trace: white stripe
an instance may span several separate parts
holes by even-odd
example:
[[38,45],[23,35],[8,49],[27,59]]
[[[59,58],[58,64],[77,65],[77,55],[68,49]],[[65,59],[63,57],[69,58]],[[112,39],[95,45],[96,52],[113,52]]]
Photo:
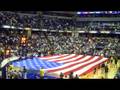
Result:
[[80,55],[78,56],[77,56],[74,58],[68,60],[62,61],[58,61],[58,63],[61,63],[70,62],[82,57],[84,55]]
[[71,66],[69,65],[77,63],[80,62],[82,62],[89,59],[89,58],[93,56],[87,56],[83,58],[78,61],[73,62],[65,64],[61,66],[49,69],[46,70],[52,70],[56,69],[63,68],[67,66]]
[[75,65],[69,68],[67,68],[63,70],[56,71],[55,73],[60,73],[60,72],[64,73],[75,69],[80,67],[81,66],[85,65],[94,61],[96,61],[96,59],[100,58],[97,56],[92,59],[88,61],[84,62],[80,64]]
[[97,62],[90,64],[87,66],[78,71],[74,72],[74,74],[76,74],[80,75],[86,71],[90,69],[94,66],[99,64],[100,63],[105,62],[103,61],[107,60],[107,58],[103,58],[103,59],[97,61]]
[[40,62],[41,66],[40,67],[43,65],[44,66],[46,66],[44,62],[41,60]]
[[34,62],[38,68],[40,65],[38,62],[40,61],[35,58],[33,58]]
[[49,57],[40,57],[40,59],[48,59],[57,58],[61,56],[51,56]]
[[59,57],[68,55],[69,54],[65,54],[61,55],[54,56],[46,57],[40,57],[40,59],[50,59],[59,58]]
[[[26,63],[26,60],[23,60],[23,66],[24,66],[28,67]],[[21,60],[21,62],[22,62],[22,61]]]
[[71,54],[71,55],[64,57],[57,59],[52,59],[48,61],[51,61],[62,60],[72,58],[74,55],[75,57],[75,54]]
[[36,69],[34,65],[33,64],[31,59],[27,59],[30,61],[28,61],[31,68],[32,66],[32,69]]
[[16,62],[13,64],[17,63],[16,66],[21,67],[20,64],[20,62]]

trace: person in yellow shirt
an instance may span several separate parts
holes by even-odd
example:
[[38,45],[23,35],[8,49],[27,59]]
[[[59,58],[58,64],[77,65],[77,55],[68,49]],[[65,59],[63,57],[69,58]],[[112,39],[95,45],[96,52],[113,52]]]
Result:
[[8,72],[12,71],[14,68],[14,66],[13,65],[9,65],[8,68]]
[[14,69],[14,66],[12,65],[9,66],[13,69]]
[[44,79],[44,76],[45,72],[43,66],[40,70],[40,79]]

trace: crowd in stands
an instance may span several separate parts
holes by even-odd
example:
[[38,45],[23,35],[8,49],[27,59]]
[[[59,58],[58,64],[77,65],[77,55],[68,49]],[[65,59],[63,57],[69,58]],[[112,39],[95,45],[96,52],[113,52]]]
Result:
[[69,35],[64,35],[61,33],[46,33],[47,37],[47,39],[45,36],[43,32],[39,32],[35,33],[32,34],[31,38],[28,39],[28,43],[25,46],[20,44],[20,41],[23,31],[18,32],[20,33],[13,31],[4,31],[0,33],[0,50],[2,55],[2,50],[5,50],[5,48],[10,48],[14,53],[12,54],[17,55],[22,55],[27,53],[27,52],[31,53],[35,52],[39,53],[40,56],[45,56],[51,53],[58,54],[71,54],[76,53],[74,54],[95,55],[102,55],[106,57],[115,56],[119,56],[120,54],[119,50],[120,46],[120,42],[119,38],[111,37],[95,37],[80,36],[76,37]]
[[108,57],[112,56],[116,56],[119,55],[120,51],[119,53],[118,48],[120,47],[120,43],[119,38],[113,38],[109,37],[107,38],[101,37],[103,38],[99,37],[92,37],[80,36],[78,37],[66,36],[62,34],[58,33],[50,33],[49,39],[51,43],[51,46],[49,43],[43,36],[43,38],[39,37],[41,35],[35,36],[37,37],[36,42],[39,42],[35,44],[37,49],[38,46],[38,49],[36,50],[40,49],[40,51],[43,55],[48,53],[49,55],[48,51],[52,49],[54,54],[60,54],[58,53],[65,54],[74,54],[72,53],[79,54],[96,55],[100,55],[104,54],[102,55]]
[[55,18],[48,17],[37,15],[26,15],[10,12],[4,12],[4,11],[2,12],[1,10],[0,15],[0,25],[7,25],[21,27],[25,27],[38,28],[51,29],[55,29],[53,30],[58,29],[69,28],[75,25],[72,24],[74,24],[72,20],[67,19],[63,19]]
[[119,24],[120,26],[120,22],[118,21],[114,22],[108,21],[110,22],[103,22],[105,23],[98,22],[94,21],[96,22],[86,21],[80,21],[76,19],[72,18],[71,19],[63,18],[48,16],[36,14],[24,14],[15,12],[5,11],[0,11],[0,25],[7,25],[19,27],[26,27],[37,28],[42,29],[57,30],[74,30],[76,28],[80,28],[80,30],[102,30],[115,31],[119,31],[120,29]]

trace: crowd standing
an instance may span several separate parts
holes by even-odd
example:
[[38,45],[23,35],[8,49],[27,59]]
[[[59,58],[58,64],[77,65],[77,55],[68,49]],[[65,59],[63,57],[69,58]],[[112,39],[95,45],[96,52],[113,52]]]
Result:
[[[48,55],[50,51],[53,51],[54,54],[74,54],[72,53],[79,54],[96,55],[102,55],[107,57],[114,56],[115,56],[119,55],[120,51],[119,53],[120,42],[119,38],[107,37],[90,37],[82,36],[74,37],[67,35],[69,36],[64,35],[61,33],[46,33],[49,39],[49,42],[45,37],[43,32],[39,32],[39,33],[32,34],[31,38],[29,39],[27,45],[25,46],[20,45],[20,39],[21,37],[18,33],[17,35],[12,33],[8,35],[7,35],[5,31],[3,32],[5,33],[0,33],[0,54],[2,56],[2,51],[4,51],[6,47],[11,49],[14,53],[16,55],[22,55],[24,51],[26,54],[27,52],[31,53],[35,52],[39,52],[40,56],[44,56]],[[15,31],[10,31],[13,32]],[[2,58],[4,57],[0,57]]]

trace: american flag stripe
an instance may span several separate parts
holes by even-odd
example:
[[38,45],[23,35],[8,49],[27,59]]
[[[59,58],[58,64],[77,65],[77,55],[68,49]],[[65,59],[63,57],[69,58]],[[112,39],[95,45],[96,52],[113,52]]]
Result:
[[104,63],[102,62],[109,60],[106,58],[104,58],[100,60],[87,66],[82,69],[75,72],[74,73],[74,74],[83,75],[81,74],[85,73],[97,65],[102,64],[100,63]]
[[71,72],[75,72],[73,73],[76,74],[81,75],[88,72],[93,68],[104,62],[108,60],[108,58],[103,57],[99,56],[95,56],[83,55],[77,55],[73,54],[68,56],[67,56],[57,59],[52,59],[51,61],[57,62],[60,63],[64,63],[64,65],[56,67],[45,69],[48,73],[53,73],[53,75],[57,76],[55,77],[59,76],[59,75],[61,72],[65,74],[66,75],[67,75]]
[[52,61],[60,63],[61,62],[65,62],[63,61],[67,62],[67,61],[78,57],[78,55],[73,55],[75,56],[68,57],[64,59],[61,59],[57,60],[59,59],[55,59]]
[[[75,66],[74,65],[74,69],[72,66],[71,72],[75,72],[82,69],[87,66],[96,62],[97,62],[97,60],[101,59],[96,57],[92,59],[87,62],[81,63],[83,64],[79,64]],[[66,70],[68,71],[64,71],[65,76],[66,75],[69,74],[70,70]]]
[[52,59],[48,61],[57,62],[60,60],[67,60],[75,57],[77,55],[74,54],[70,54],[72,55],[68,55],[68,56],[57,59]]
[[60,59],[68,56],[70,55],[65,54],[67,55],[62,55],[59,57],[51,57],[50,59],[48,58],[40,58],[42,59],[50,61],[54,59]]
[[[35,69],[38,68],[38,64],[36,63],[35,58],[32,59],[35,61],[31,62],[32,66],[35,66],[34,67]],[[34,64],[35,65],[33,65],[33,64]]]
[[54,59],[58,59],[62,57],[69,56],[69,54],[64,54],[62,55],[49,56],[41,57],[39,58],[44,59],[46,60],[49,59],[49,60]]
[[[104,62],[104,61],[108,61],[106,60],[108,59],[101,61],[91,64],[90,65],[78,70],[79,71],[74,72],[74,77],[77,73],[80,77],[80,75],[91,72],[91,70],[92,72],[94,68],[98,66],[97,65]],[[50,74],[56,77],[59,77],[60,72],[54,73],[54,72]],[[67,75],[69,74],[65,74],[63,75]],[[70,72],[71,72],[71,71],[70,70]]]
[[82,66],[87,64],[88,63],[96,60],[96,57],[91,57],[87,59],[87,62],[86,60],[83,62],[78,62],[72,63],[68,66],[63,68],[58,69],[49,71],[49,72],[53,71],[51,72],[58,72],[56,71],[60,72],[63,72],[64,73],[68,71],[73,71],[71,70],[75,69],[79,67],[83,67]]
[[80,55],[74,58],[72,58],[66,61],[59,61],[59,63],[68,63],[77,61],[83,58],[84,57],[86,57],[84,55]]
[[65,64],[61,66],[49,69],[48,68],[49,72],[51,70],[55,70],[60,68],[64,68],[71,65],[72,64],[73,64],[87,60],[93,57],[91,56],[87,56],[83,58],[78,61]]
[[29,68],[35,69],[35,65],[32,65],[33,63],[32,64],[28,58],[28,63],[27,60],[25,61],[27,65],[28,64]]

